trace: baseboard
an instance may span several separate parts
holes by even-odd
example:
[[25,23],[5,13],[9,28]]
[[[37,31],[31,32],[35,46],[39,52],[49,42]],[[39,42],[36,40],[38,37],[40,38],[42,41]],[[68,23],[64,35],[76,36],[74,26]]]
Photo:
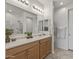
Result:
[[57,47],[57,49],[61,49],[68,50],[67,48],[63,48]]

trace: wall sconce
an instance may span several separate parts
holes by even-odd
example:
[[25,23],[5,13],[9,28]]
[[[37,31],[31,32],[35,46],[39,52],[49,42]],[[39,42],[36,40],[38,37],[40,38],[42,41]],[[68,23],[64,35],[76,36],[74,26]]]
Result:
[[42,9],[35,5],[30,5],[29,1],[27,0],[17,0],[20,2],[28,6],[29,4],[30,6],[28,7],[32,6],[33,10],[37,11],[38,13],[43,14],[44,12]]
[[26,4],[24,5],[29,5],[29,2],[26,0],[17,0],[20,1],[22,3]]
[[35,5],[33,5],[32,8],[37,11],[41,13],[43,13],[43,10]]

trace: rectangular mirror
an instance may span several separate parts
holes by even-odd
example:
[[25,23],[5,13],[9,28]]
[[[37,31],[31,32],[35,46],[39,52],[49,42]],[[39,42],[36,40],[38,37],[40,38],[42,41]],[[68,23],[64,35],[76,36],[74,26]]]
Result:
[[40,20],[39,23],[38,30],[39,32],[43,31],[43,20]]
[[5,21],[6,25],[6,29],[12,29],[13,30],[13,34],[24,34],[25,32],[29,32],[36,33],[37,31],[36,27],[37,29],[37,15],[30,12],[29,12],[17,7],[10,4],[6,3],[6,20]]
[[48,19],[45,19],[43,23],[43,25],[44,31],[48,31]]
[[48,32],[48,19],[44,19],[46,20],[40,20],[39,22],[39,26],[37,27],[39,27],[38,31],[41,32]]

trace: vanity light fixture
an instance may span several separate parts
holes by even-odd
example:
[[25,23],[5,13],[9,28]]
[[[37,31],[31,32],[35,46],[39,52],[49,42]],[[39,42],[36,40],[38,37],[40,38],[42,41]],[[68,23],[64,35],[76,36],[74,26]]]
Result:
[[22,3],[26,4],[24,5],[29,5],[29,2],[26,0],[17,0],[20,1]]
[[29,2],[26,0],[25,3],[27,5],[29,5]]
[[32,6],[32,8],[36,11],[40,13],[43,13],[43,10],[39,7],[34,4],[35,5],[31,5],[28,0],[17,0],[20,2],[28,6],[29,4],[30,6],[28,7]]
[[37,11],[41,13],[43,13],[43,10],[37,6],[35,5],[33,5],[32,8]]

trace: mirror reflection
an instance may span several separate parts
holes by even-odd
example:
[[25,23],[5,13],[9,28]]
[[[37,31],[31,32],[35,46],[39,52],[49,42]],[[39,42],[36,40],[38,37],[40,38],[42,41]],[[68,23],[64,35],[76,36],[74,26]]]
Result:
[[48,32],[48,19],[44,19],[46,20],[40,20],[39,23],[39,32]]
[[6,21],[5,19],[6,23],[5,21],[6,25],[6,29],[12,29],[13,30],[13,34],[21,34],[25,32],[31,32],[35,33],[34,30],[35,32],[35,27],[37,24],[37,15],[26,11],[12,5],[8,4],[6,4]]
[[6,33],[6,40],[8,43],[10,39],[14,38],[21,37],[23,34],[27,36],[28,35],[29,36],[30,34],[30,37],[33,33],[34,34],[38,32],[37,25],[37,15],[30,12],[24,10],[15,6],[11,5],[7,3],[6,4],[6,16],[5,25],[6,29],[5,27]]
[[[38,35],[40,32],[43,33],[44,31],[48,31],[48,19],[45,19],[45,20],[43,19],[42,20],[40,19],[41,21],[37,20],[37,15],[33,13],[26,11],[18,7],[11,5],[10,4],[6,3],[6,20],[5,19],[6,29],[5,30],[6,30],[6,40],[9,41],[10,39],[17,38],[17,37],[21,37],[23,35],[23,36],[26,35],[26,37],[29,37],[29,36],[32,37],[32,35]],[[39,25],[38,25],[39,24]],[[24,34],[24,35],[23,34]],[[10,36],[10,37],[9,37]]]

